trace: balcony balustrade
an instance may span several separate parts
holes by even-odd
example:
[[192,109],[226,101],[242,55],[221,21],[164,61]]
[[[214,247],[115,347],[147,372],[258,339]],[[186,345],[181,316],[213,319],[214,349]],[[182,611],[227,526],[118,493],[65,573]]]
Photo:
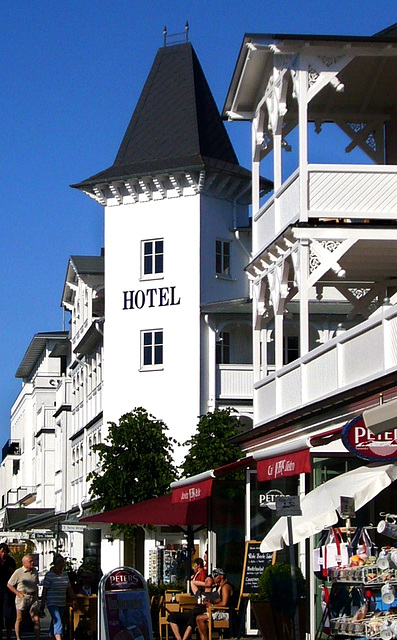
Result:
[[357,326],[344,332],[300,358],[263,378],[254,384],[254,402],[256,410],[255,426],[261,425],[275,418],[316,402],[331,398],[336,394],[374,380],[397,370],[397,305],[393,306],[384,305],[377,313]]
[[221,364],[217,365],[216,392],[217,399],[225,400],[229,399],[232,400],[240,399],[252,401],[253,395],[253,366],[250,364]]
[[[299,221],[322,218],[331,219],[351,219],[352,221],[364,219],[372,221],[381,220],[395,220],[397,216],[397,165],[320,165],[308,164],[307,169],[307,178],[301,179],[299,170],[295,171],[281,187],[261,208],[254,217],[253,234],[253,252],[255,256],[263,247],[264,243],[270,242],[275,238],[289,225]],[[307,201],[307,210],[302,210],[302,204]]]
[[2,448],[2,462],[9,455],[15,456],[19,456],[21,455],[21,451],[20,442],[16,440],[11,440],[10,438]]

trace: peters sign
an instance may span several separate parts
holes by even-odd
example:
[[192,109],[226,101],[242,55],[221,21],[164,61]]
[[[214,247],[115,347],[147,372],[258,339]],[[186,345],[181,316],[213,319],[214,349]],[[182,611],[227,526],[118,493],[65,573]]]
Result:
[[393,462],[397,460],[397,428],[375,435],[366,427],[362,414],[346,424],[343,428],[342,433],[342,441],[346,448],[356,456],[368,461],[372,461]]

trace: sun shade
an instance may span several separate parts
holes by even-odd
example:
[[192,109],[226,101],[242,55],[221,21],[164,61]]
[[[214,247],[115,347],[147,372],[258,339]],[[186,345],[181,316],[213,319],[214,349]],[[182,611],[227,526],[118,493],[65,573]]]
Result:
[[202,525],[207,523],[207,503],[206,499],[198,500],[191,503],[172,503],[172,493],[167,495],[155,498],[83,518],[79,521],[82,523],[103,523],[126,524],[149,525],[187,526]]

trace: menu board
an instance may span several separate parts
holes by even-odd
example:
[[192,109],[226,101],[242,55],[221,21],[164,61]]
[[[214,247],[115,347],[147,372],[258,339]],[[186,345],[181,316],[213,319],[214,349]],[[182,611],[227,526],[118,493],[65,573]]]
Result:
[[141,574],[134,569],[127,567],[120,567],[102,577],[99,588],[101,620],[101,631],[100,636],[108,640],[153,640],[153,634],[151,622],[150,605],[146,582]]
[[261,553],[260,548],[261,541],[247,541],[245,550],[244,563],[241,587],[241,595],[247,596],[247,595],[258,592],[258,587],[259,579],[264,569],[269,565],[274,564],[276,556],[276,552]]

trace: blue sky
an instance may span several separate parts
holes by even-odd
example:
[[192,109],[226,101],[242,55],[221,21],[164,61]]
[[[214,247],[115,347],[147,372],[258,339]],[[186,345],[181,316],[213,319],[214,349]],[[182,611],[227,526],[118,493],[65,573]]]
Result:
[[[183,31],[187,19],[190,25],[190,39],[199,58],[219,108],[222,108],[244,34],[248,32],[371,35],[397,21],[397,5],[389,0],[338,0],[317,2],[290,0],[275,3],[247,0],[140,0],[0,0],[1,45],[0,166],[2,189],[1,199],[0,270],[0,447],[8,440],[10,410],[22,383],[13,377],[33,336],[37,332],[63,329],[60,302],[68,258],[72,254],[98,255],[103,244],[103,212],[100,206],[69,186],[111,165],[158,48],[162,46],[164,24],[170,33]],[[235,123],[227,127],[241,164],[249,168],[250,131],[247,125]]]

